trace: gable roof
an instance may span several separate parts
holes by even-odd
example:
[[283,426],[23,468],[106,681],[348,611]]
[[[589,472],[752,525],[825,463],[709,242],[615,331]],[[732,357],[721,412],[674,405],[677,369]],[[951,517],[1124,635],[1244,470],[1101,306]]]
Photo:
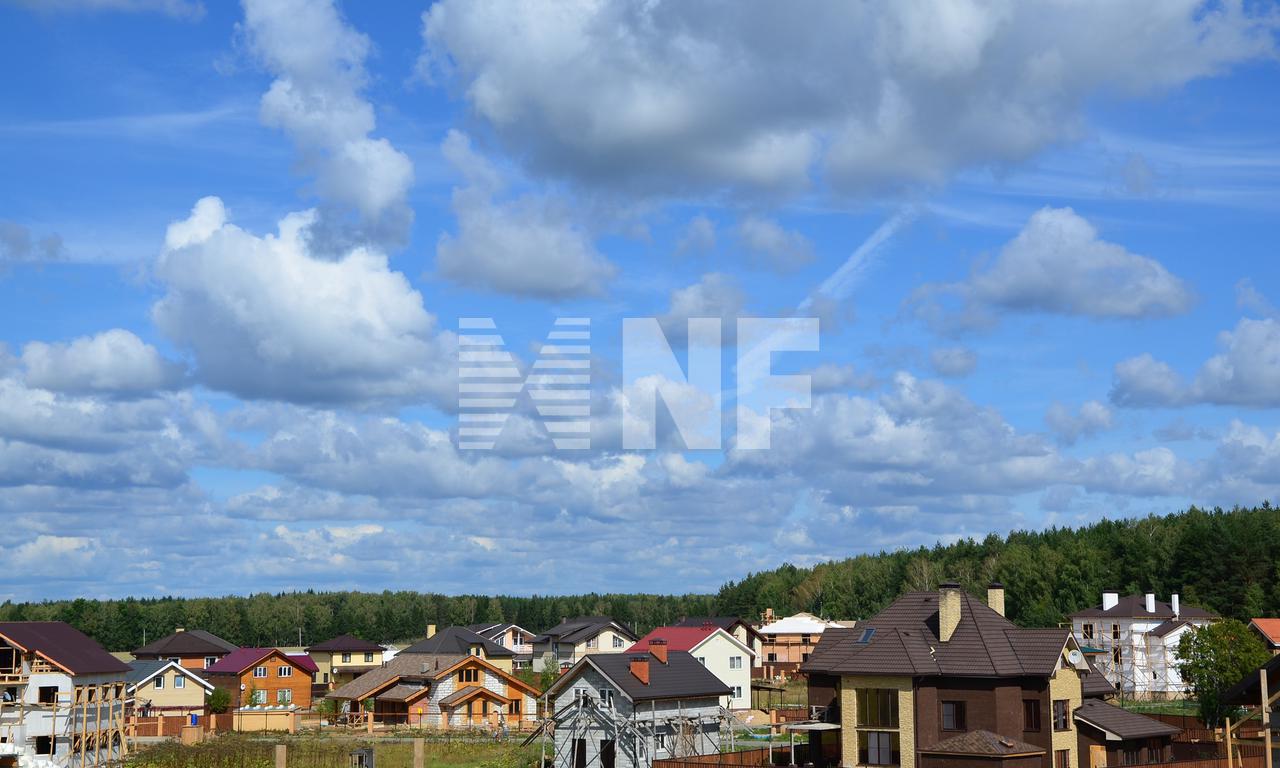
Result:
[[687,617],[677,622],[674,626],[685,627],[699,627],[709,623],[722,629],[732,634],[734,628],[740,625],[747,631],[748,635],[757,639],[763,640],[763,636],[757,628],[742,618],[735,616],[720,616],[718,617]]
[[204,675],[216,675],[225,674],[238,675],[256,666],[273,655],[277,655],[310,674],[314,674],[317,668],[313,660],[304,655],[294,656],[283,652],[275,648],[241,648],[229,654],[204,670]]
[[212,691],[214,686],[194,671],[183,667],[175,661],[167,659],[158,659],[154,660],[139,660],[130,664],[131,669],[126,675],[125,679],[129,689],[133,690],[146,683],[159,674],[166,673],[170,668],[190,679],[207,691]]
[[34,622],[0,622],[0,637],[24,652],[34,653],[74,676],[83,675],[117,673],[123,675],[129,671],[129,666],[106,651],[96,642],[69,624],[59,621],[38,621]]
[[466,628],[489,639],[493,639],[505,633],[511,629],[515,629],[532,637],[534,633],[531,632],[518,625],[511,622],[487,622],[468,625]]
[[328,694],[328,698],[341,699],[360,700],[402,680],[414,681],[420,683],[427,683],[435,679],[439,675],[445,673],[459,662],[468,658],[466,654],[425,654],[403,651],[382,666],[372,669],[354,680],[339,687]]
[[306,648],[306,653],[363,652],[380,652],[384,650],[381,645],[364,640],[349,634],[342,634],[333,638]]
[[656,639],[666,640],[668,651],[681,651],[692,652],[712,638],[718,636],[723,637],[743,652],[751,656],[755,655],[754,651],[745,645],[726,630],[714,625],[694,627],[659,627],[654,629],[625,651],[631,653],[648,652],[650,641]]
[[639,654],[621,653],[604,653],[585,656],[557,680],[546,693],[551,695],[568,685],[588,666],[593,667],[617,687],[621,693],[633,702],[665,699],[715,697],[731,694],[730,688],[686,651],[668,651],[666,663],[662,663],[648,653],[644,654],[649,661],[649,684],[642,684],[630,671],[631,658]]
[[221,656],[236,650],[237,646],[207,631],[196,629],[175,632],[136,649],[132,653],[135,657],[154,656]]
[[419,654],[423,653],[436,654],[469,654],[472,645],[481,645],[488,657],[513,657],[515,653],[470,629],[460,626],[450,626],[429,637],[416,643],[405,649],[400,653]]
[[1280,618],[1255,618],[1250,621],[1250,626],[1257,630],[1272,647],[1280,646]]
[[1096,699],[1091,699],[1083,702],[1081,706],[1074,710],[1075,719],[1105,732],[1113,734],[1121,739],[1135,739],[1178,734],[1182,729],[1138,713],[1126,710]]
[[1183,627],[1192,627],[1196,626],[1189,621],[1182,619],[1168,619],[1149,631],[1150,635],[1162,638]]
[[919,751],[926,754],[953,755],[1004,758],[1018,756],[1045,755],[1046,749],[985,730],[974,730],[953,736],[938,742],[933,746]]
[[1170,604],[1159,600],[1155,600],[1155,611],[1147,613],[1145,595],[1136,594],[1118,597],[1117,605],[1103,611],[1101,604],[1069,614],[1071,618],[1087,618],[1096,617],[1147,619],[1215,619],[1220,617],[1215,613],[1195,606],[1182,604],[1176,618]]
[[961,591],[961,618],[948,643],[938,640],[938,591],[906,593],[884,609],[881,613],[851,629],[841,627],[828,629],[801,670],[837,674],[892,674],[975,677],[1050,676],[1072,636],[1069,629],[1021,629],[973,596]]
[[1089,674],[1085,675],[1081,682],[1083,697],[1106,697],[1118,693],[1116,688],[1096,666],[1091,658],[1087,654],[1085,659],[1089,669]]
[[632,629],[608,616],[584,616],[566,620],[534,638],[534,643],[542,643],[553,639],[557,642],[575,643],[586,640],[598,634],[603,630],[611,628],[626,636],[634,642],[638,637]]

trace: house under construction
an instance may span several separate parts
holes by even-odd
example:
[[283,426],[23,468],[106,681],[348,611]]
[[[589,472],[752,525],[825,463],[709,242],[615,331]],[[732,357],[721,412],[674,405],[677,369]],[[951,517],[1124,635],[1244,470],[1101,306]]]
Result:
[[1178,671],[1176,649],[1185,633],[1219,618],[1216,614],[1198,607],[1181,605],[1179,595],[1174,593],[1168,603],[1157,600],[1154,593],[1121,597],[1117,591],[1103,591],[1102,604],[1071,614],[1072,628],[1078,643],[1097,669],[1116,687],[1122,697],[1137,699],[1181,698],[1186,695],[1187,687]]
[[730,689],[687,652],[669,651],[662,640],[653,640],[645,654],[603,654],[583,657],[545,693],[547,717],[538,733],[556,768],[648,768],[654,759],[719,753],[723,731],[733,731],[733,717],[720,706],[720,700]]
[[121,765],[128,750],[125,737],[125,677],[130,668],[79,631],[64,622],[0,622],[0,768],[84,768]]

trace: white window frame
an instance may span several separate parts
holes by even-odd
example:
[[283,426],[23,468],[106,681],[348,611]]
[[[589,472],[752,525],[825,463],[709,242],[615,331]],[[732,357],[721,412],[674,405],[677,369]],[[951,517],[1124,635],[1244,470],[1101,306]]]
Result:
[[612,642],[614,648],[620,648],[624,646],[625,642],[623,638],[614,634]]
[[265,705],[267,700],[267,691],[264,689],[257,689],[251,692],[253,693],[250,699],[250,705]]
[[176,689],[185,689],[185,676],[177,672],[174,677],[173,688]]
[[204,659],[204,668],[207,669],[211,666],[217,662],[217,657],[211,656],[205,656]]
[[729,669],[742,669],[743,658],[740,656],[732,656],[729,660]]
[[292,677],[293,673],[293,667],[289,665],[280,665],[277,670],[277,677],[283,678]]
[[612,689],[606,687],[599,690],[600,699],[602,706],[609,708],[613,708],[614,704],[614,693]]
[[163,690],[165,687],[165,675],[159,675],[154,679],[153,684],[155,690]]
[[366,652],[364,655],[364,663],[374,663],[374,652]]
[[346,652],[341,654],[341,663],[346,664],[351,663],[351,659],[352,657],[350,652]]
[[268,668],[265,666],[258,666],[254,668],[253,675],[254,679],[264,679],[268,677]]
[[277,705],[292,705],[292,690],[288,688],[277,689]]

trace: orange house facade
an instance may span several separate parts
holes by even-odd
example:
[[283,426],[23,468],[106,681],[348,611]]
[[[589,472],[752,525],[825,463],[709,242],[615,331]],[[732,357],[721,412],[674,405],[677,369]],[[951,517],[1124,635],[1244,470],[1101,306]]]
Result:
[[230,692],[232,708],[257,707],[291,707],[308,710],[312,703],[313,662],[307,657],[287,655],[275,648],[246,648],[235,651],[204,671],[204,675],[211,684]]

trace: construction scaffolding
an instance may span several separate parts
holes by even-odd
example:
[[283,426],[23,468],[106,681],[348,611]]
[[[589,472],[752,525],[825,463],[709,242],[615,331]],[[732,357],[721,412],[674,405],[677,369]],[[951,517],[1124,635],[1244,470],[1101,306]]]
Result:
[[1174,647],[1165,643],[1165,636],[1158,636],[1147,630],[1133,630],[1129,624],[1099,621],[1086,621],[1074,630],[1081,646],[1099,672],[1116,688],[1122,698],[1145,700],[1184,697],[1185,691],[1177,666]]
[[[128,753],[125,719],[125,686],[123,681],[73,684],[71,691],[58,691],[47,700],[31,700],[27,693],[32,674],[54,673],[56,669],[42,660],[27,663],[28,669],[9,668],[0,673],[0,737],[14,751],[6,756],[38,760],[44,758],[72,768],[111,768],[122,765]],[[68,754],[57,751],[60,739],[68,746]]]

